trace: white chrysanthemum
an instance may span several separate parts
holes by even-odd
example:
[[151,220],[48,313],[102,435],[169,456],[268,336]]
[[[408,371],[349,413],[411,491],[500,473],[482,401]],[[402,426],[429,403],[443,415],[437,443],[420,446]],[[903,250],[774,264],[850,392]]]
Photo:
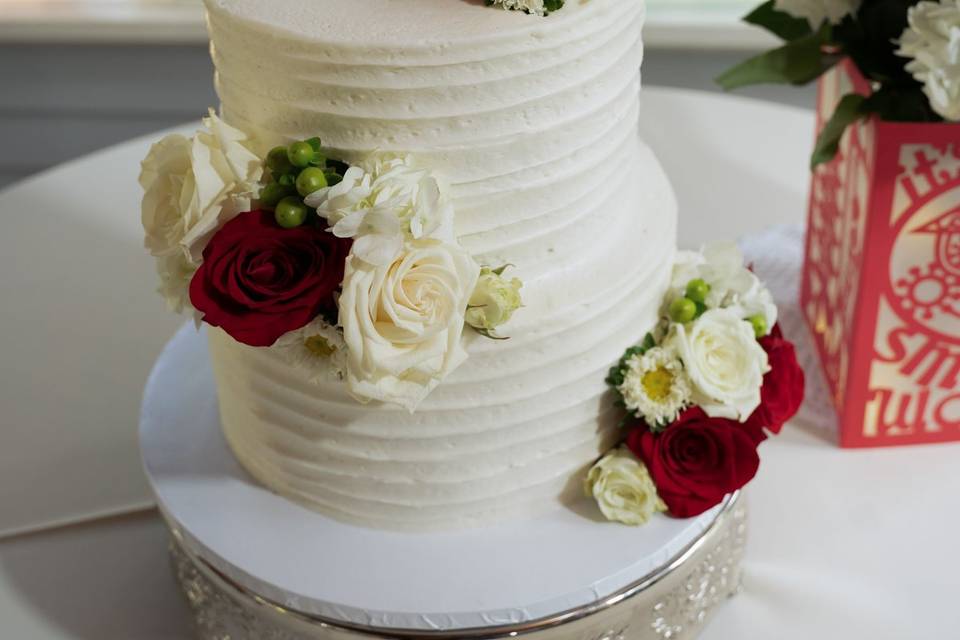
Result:
[[621,447],[606,455],[589,470],[584,482],[584,492],[595,499],[603,515],[609,520],[635,526],[644,525],[655,513],[667,511],[667,506],[657,494],[656,487],[645,465],[626,447]]
[[283,357],[286,362],[307,374],[308,378],[312,383],[330,380],[341,380],[346,376],[347,358],[347,348],[341,332],[322,318],[318,317],[303,328],[289,332],[283,336],[270,348]]
[[524,11],[531,14],[542,16],[546,14],[546,10],[544,4],[544,0],[494,0],[494,5],[499,5],[508,10],[517,10]]
[[815,30],[819,29],[826,20],[833,25],[837,25],[848,15],[855,13],[862,4],[862,0],[775,0],[775,9],[786,13],[794,17],[808,20],[811,26]]
[[319,190],[305,198],[306,205],[317,208],[317,213],[328,221],[331,230],[338,238],[355,238],[352,253],[369,264],[380,266],[390,264],[400,253],[406,240],[433,238],[453,241],[453,208],[442,195],[438,181],[429,171],[414,167],[410,158],[392,158],[374,157],[362,166],[350,167],[339,184]]
[[908,9],[908,27],[901,37],[897,54],[904,57],[912,58],[905,67],[923,87],[934,111],[949,121],[960,121],[960,0],[943,0],[939,2],[921,2]]
[[673,422],[690,401],[691,387],[679,357],[673,352],[661,347],[654,347],[642,355],[637,354],[627,360],[623,383],[618,387],[628,410],[641,417],[652,427],[662,426]]
[[708,309],[721,308],[729,309],[743,319],[755,316],[763,316],[767,334],[778,321],[778,311],[771,293],[755,274],[745,267],[743,254],[734,243],[715,243],[705,246],[701,252],[681,252],[673,271],[671,287],[666,297],[662,313],[667,317],[670,304],[676,299],[685,295],[688,283],[694,279],[702,279],[710,286],[705,302]]

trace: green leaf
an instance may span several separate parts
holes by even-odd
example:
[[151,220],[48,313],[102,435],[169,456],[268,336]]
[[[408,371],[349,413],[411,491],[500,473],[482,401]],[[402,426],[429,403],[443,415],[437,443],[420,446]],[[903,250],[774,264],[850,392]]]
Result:
[[848,126],[868,114],[863,108],[866,98],[858,94],[848,94],[841,99],[834,113],[821,132],[816,143],[811,160],[811,169],[834,158],[838,150],[841,139]]
[[839,55],[824,53],[823,48],[830,40],[830,25],[825,25],[821,30],[749,59],[719,76],[716,81],[723,89],[728,90],[750,85],[769,83],[803,85],[817,78],[839,61]]
[[775,0],[769,0],[744,17],[744,22],[761,27],[788,42],[810,35],[812,30],[807,20],[794,17],[784,12],[775,9]]

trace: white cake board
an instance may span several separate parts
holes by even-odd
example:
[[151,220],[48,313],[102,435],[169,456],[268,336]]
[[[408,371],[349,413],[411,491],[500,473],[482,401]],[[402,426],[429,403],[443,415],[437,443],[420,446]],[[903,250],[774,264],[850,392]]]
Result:
[[659,516],[640,529],[606,522],[587,499],[572,508],[561,507],[541,517],[472,530],[443,533],[403,533],[372,530],[344,524],[313,512],[260,487],[238,464],[221,434],[215,390],[204,333],[186,324],[168,344],[154,368],[145,391],[140,428],[144,465],[162,511],[185,545],[236,585],[285,608],[340,623],[385,629],[452,630],[525,623],[592,605],[666,570],[701,538],[727,506],[726,502],[696,519],[682,520]]

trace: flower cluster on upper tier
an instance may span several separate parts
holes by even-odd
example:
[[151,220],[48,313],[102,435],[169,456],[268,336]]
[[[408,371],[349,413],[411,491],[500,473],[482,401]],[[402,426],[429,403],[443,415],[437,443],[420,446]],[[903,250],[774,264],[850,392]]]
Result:
[[532,15],[547,16],[550,12],[559,10],[564,6],[565,0],[485,0],[486,6],[499,6],[506,10],[518,10]]
[[793,345],[784,339],[777,324],[777,311],[770,293],[746,266],[736,245],[717,243],[698,253],[685,253],[677,261],[658,324],[640,344],[628,349],[606,379],[627,412],[625,446],[603,457],[586,476],[585,492],[595,498],[606,518],[630,524],[643,524],[661,503],[675,517],[690,517],[705,512],[752,479],[760,463],[757,448],[768,432],[778,433],[800,407],[804,389],[804,374],[797,362]]
[[153,146],[144,162],[140,179],[145,192],[142,207],[145,244],[157,259],[162,293],[174,311],[193,310],[197,319],[219,328],[244,345],[272,349],[312,381],[343,379],[356,399],[391,402],[413,411],[438,383],[467,358],[462,339],[465,325],[483,335],[499,339],[495,332],[521,305],[519,279],[503,277],[504,268],[481,267],[457,242],[453,209],[434,174],[408,157],[373,156],[356,167],[329,158],[318,137],[273,148],[263,161],[254,154],[255,143],[243,132],[224,123],[212,111],[195,137],[169,136]]

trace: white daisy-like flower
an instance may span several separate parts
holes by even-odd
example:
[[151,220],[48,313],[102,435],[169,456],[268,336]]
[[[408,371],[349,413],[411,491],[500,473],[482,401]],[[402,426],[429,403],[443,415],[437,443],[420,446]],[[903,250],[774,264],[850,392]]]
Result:
[[531,14],[542,16],[546,14],[544,0],[494,0],[493,4],[502,6],[505,10],[517,10],[524,11]]
[[673,351],[660,347],[654,347],[642,354],[634,355],[626,361],[623,383],[618,387],[627,408],[637,416],[643,418],[653,428],[673,422],[684,408],[689,404],[692,392],[691,386],[680,359]]
[[347,363],[347,349],[341,331],[319,316],[303,328],[286,333],[270,348],[280,355],[290,365],[306,373],[310,382],[319,382],[331,380],[341,380],[345,378]]

